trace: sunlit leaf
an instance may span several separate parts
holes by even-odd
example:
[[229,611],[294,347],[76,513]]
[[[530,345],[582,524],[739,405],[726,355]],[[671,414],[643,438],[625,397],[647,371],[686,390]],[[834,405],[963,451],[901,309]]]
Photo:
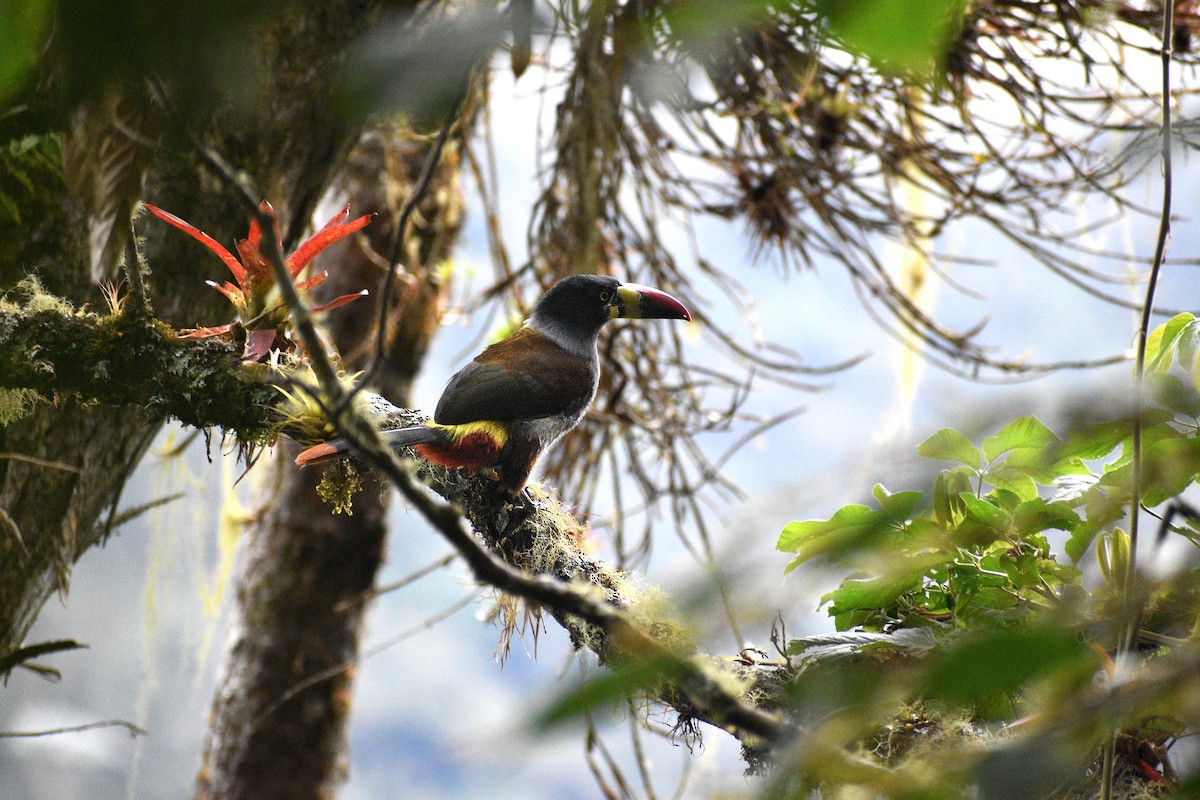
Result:
[[1065,440],[1057,449],[1056,455],[1060,458],[1098,459],[1108,455],[1126,439],[1132,435],[1133,424],[1132,419],[1123,418],[1086,424],[1075,428],[1070,431]]
[[961,498],[967,515],[973,520],[998,531],[1006,531],[1011,525],[1011,516],[1006,512],[992,503],[971,494],[964,494]]
[[986,470],[984,478],[998,488],[1006,490],[1014,494],[1024,501],[1037,497],[1038,491],[1034,480],[1026,471],[1008,466],[1002,466],[997,468]]
[[1087,493],[1088,499],[1084,506],[1084,518],[1071,532],[1071,536],[1065,544],[1064,549],[1073,562],[1079,562],[1095,537],[1104,527],[1124,517],[1128,507],[1127,493],[1108,493],[1097,487]]
[[1180,340],[1190,328],[1190,337],[1194,340],[1189,346],[1194,353],[1195,347],[1196,327],[1197,321],[1192,314],[1184,312],[1177,315],[1167,322],[1153,329],[1147,337],[1145,346],[1146,370],[1154,372],[1166,371],[1170,366]]
[[971,481],[974,474],[972,470],[962,467],[944,471],[935,478],[934,483],[932,509],[934,520],[947,527],[954,525],[963,513],[962,497],[973,492]]
[[1024,416],[1010,422],[993,435],[984,440],[982,450],[984,458],[991,462],[1001,455],[1009,451],[1022,448],[1031,448],[1041,451],[1045,451],[1058,442],[1058,437],[1034,416]]
[[878,483],[873,489],[872,494],[880,504],[881,510],[897,520],[905,520],[911,515],[915,507],[924,497],[923,493],[918,491],[904,491],[892,493]]
[[869,609],[885,607],[893,603],[902,595],[918,588],[923,578],[931,569],[948,564],[954,557],[945,551],[900,558],[893,561],[885,574],[870,578],[853,578],[845,580],[839,587],[821,597],[821,603],[830,603],[829,615],[838,616],[855,609]]
[[1046,502],[1040,499],[1031,499],[1021,504],[1016,510],[1013,520],[1014,525],[1021,534],[1026,535],[1043,531],[1052,528],[1067,531],[1073,530],[1080,523],[1080,517],[1070,506],[1063,502]]
[[895,525],[891,517],[881,510],[874,510],[862,505],[853,504],[842,507],[828,520],[793,521],[784,527],[776,546],[778,550],[798,553],[785,569],[789,572],[809,559],[821,555],[845,552],[862,546],[876,534]]
[[1200,319],[1192,318],[1180,334],[1177,344],[1177,363],[1186,370],[1192,371],[1200,343]]
[[955,429],[945,428],[936,433],[916,447],[918,454],[926,458],[938,460],[952,460],[973,468],[978,468],[983,464],[979,449],[975,447],[965,435]]
[[862,54],[879,70],[921,79],[931,79],[942,71],[944,58],[963,24],[965,0],[819,0],[817,5],[828,21],[831,34],[853,52]]

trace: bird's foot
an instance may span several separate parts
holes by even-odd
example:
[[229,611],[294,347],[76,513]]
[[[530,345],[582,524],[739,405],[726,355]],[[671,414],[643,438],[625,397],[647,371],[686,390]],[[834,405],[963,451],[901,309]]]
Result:
[[538,505],[526,487],[514,494],[513,502],[505,505],[508,515],[504,529],[498,532],[498,539],[502,543],[508,540],[538,509]]

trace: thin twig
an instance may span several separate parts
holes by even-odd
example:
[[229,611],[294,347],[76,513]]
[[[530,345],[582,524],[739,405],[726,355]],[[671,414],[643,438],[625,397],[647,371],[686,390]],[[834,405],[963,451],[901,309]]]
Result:
[[400,590],[433,573],[448,566],[459,556],[452,552],[394,582],[367,590],[354,597],[340,603],[335,607],[335,611],[342,612],[363,604],[384,594]]
[[358,382],[359,387],[367,387],[378,373],[386,357],[386,338],[388,309],[409,221],[416,208],[427,192],[450,132],[459,113],[460,104],[455,104],[448,111],[432,147],[426,157],[420,174],[398,218],[388,258],[388,264],[378,299],[379,309],[376,331],[375,351],[370,365]]
[[129,732],[131,737],[147,735],[147,731],[134,724],[124,720],[106,720],[75,726],[70,726],[38,731],[0,731],[0,738],[27,738],[48,736],[66,733],[79,732],[108,727],[123,727]]
[[[1130,521],[1129,530],[1130,548],[1129,561],[1123,588],[1127,601],[1132,601],[1137,552],[1143,464],[1142,443],[1145,406],[1144,393],[1145,350],[1153,309],[1155,292],[1164,261],[1167,242],[1169,238],[1172,201],[1172,160],[1171,156],[1172,126],[1170,85],[1170,69],[1173,44],[1174,2],[1163,3],[1162,57],[1162,137],[1160,154],[1163,172],[1162,205],[1157,238],[1137,336],[1134,375],[1134,403],[1133,454]],[[1137,621],[1131,616],[1126,620],[1127,626],[1123,645],[1126,650],[1130,645]]]
[[43,467],[77,473],[81,472],[80,468],[61,462],[43,459],[36,457],[24,454],[12,452],[0,452],[0,460],[10,460],[17,461]]
[[[1122,582],[1124,626],[1119,652],[1127,653],[1133,645],[1140,625],[1140,603],[1135,587],[1143,470],[1143,430],[1145,411],[1144,382],[1146,345],[1154,304],[1155,292],[1164,261],[1167,242],[1169,237],[1172,201],[1171,114],[1170,73],[1173,44],[1174,2],[1164,2],[1163,8],[1161,41],[1162,125],[1160,154],[1163,172],[1161,211],[1155,248],[1137,335],[1134,371],[1134,422],[1132,438],[1132,464],[1129,533],[1129,556]],[[1111,800],[1114,788],[1117,732],[1113,731],[1106,741],[1102,756],[1101,800]]]

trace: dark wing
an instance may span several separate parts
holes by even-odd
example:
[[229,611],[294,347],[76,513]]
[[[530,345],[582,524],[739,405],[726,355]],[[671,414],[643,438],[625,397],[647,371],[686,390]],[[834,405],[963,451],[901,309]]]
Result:
[[507,421],[521,419],[534,419],[579,411],[589,403],[595,391],[597,368],[591,361],[569,353],[533,331],[523,328],[508,338],[489,347],[473,361],[453,376],[445,388],[434,415],[438,424],[459,424],[484,420]]

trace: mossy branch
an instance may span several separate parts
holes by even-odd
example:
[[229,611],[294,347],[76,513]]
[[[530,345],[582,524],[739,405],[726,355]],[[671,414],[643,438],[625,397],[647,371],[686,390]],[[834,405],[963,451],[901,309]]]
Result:
[[[679,712],[683,724],[700,719],[728,731],[742,741],[752,762],[782,745],[796,733],[788,721],[763,708],[780,708],[784,692],[777,669],[770,665],[742,667],[698,654],[685,629],[655,602],[653,594],[633,588],[623,573],[591,557],[583,548],[587,531],[558,500],[531,486],[537,508],[514,521],[511,497],[486,475],[449,470],[422,460],[402,461],[369,434],[353,440],[360,456],[396,487],[463,557],[479,581],[546,610],[566,629],[577,647],[591,649],[607,667],[649,663],[660,666],[662,679],[652,694]],[[425,417],[375,399],[375,420],[387,428],[421,424]],[[343,413],[342,434],[363,434],[366,422],[356,410]],[[417,480],[453,504],[439,504],[416,486]],[[331,481],[344,478],[343,468],[335,466]],[[466,519],[475,535],[462,523]]]
[[[591,649],[609,666],[645,658],[666,663],[673,680],[659,694],[688,718],[703,719],[758,743],[778,743],[786,736],[787,724],[741,700],[695,652],[682,627],[639,608],[641,593],[630,587],[622,573],[590,557],[581,546],[587,533],[557,500],[541,494],[536,511],[512,526],[509,499],[488,476],[466,474],[418,461],[410,471],[378,444],[363,453],[464,555],[481,581],[544,607],[564,626],[577,646]],[[285,395],[264,382],[266,367],[242,363],[239,346],[221,339],[183,341],[162,322],[129,314],[100,315],[76,312],[62,303],[0,306],[0,389],[31,391],[46,400],[66,396],[117,407],[135,407],[200,428],[218,427],[248,444],[266,441],[280,431],[282,414],[272,409],[285,401]],[[371,421],[355,413],[354,428],[418,424],[425,418],[374,397]],[[414,488],[413,476],[454,505],[440,505]],[[462,525],[465,517],[486,547]]]
[[30,390],[46,401],[73,395],[84,401],[119,407],[138,407],[162,418],[173,418],[196,428],[220,427],[246,442],[267,440],[278,425],[278,417],[267,410],[282,397],[253,373],[264,368],[241,364],[240,349],[230,342],[218,340],[187,341],[179,339],[167,325],[151,319],[126,314],[104,315],[74,312],[65,307],[32,309],[6,305],[0,311],[0,389],[20,391],[25,398]]

